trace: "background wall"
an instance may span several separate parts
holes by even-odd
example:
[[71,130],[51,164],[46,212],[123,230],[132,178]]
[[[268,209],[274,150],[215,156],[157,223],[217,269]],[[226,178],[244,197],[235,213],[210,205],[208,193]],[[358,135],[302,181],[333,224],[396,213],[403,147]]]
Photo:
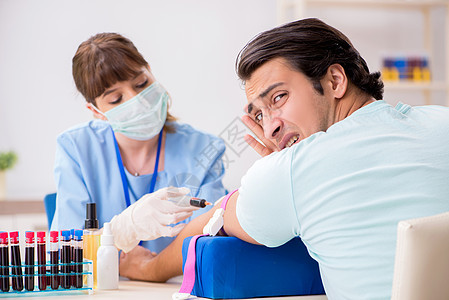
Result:
[[175,0],[165,1],[133,0],[129,1],[107,0],[71,0],[67,1],[51,0],[0,0],[0,151],[12,149],[18,152],[19,160],[18,165],[7,173],[8,198],[40,198],[47,193],[55,191],[52,171],[57,135],[68,127],[93,118],[84,105],[84,99],[77,91],[71,75],[71,60],[79,44],[97,32],[118,32],[131,39],[150,64],[154,75],[169,91],[173,99],[171,112],[182,121],[202,130],[221,136],[235,144],[238,155],[228,149],[225,162],[227,173],[225,183],[229,189],[236,187],[245,171],[258,156],[249,148],[243,149],[239,142],[228,136],[228,131],[237,128],[239,132],[244,128],[242,123],[235,119],[243,114],[242,107],[246,100],[243,89],[234,71],[235,59],[240,49],[257,33],[276,25],[276,3],[272,0],[229,0],[225,1],[209,0]]
[[[7,173],[8,198],[41,198],[47,193],[55,191],[52,173],[56,136],[72,125],[89,120],[93,117],[84,106],[84,99],[76,91],[71,74],[71,60],[79,44],[98,32],[118,32],[130,38],[149,62],[156,77],[167,88],[173,99],[171,112],[182,121],[190,124],[197,128],[220,136],[230,143],[225,158],[226,176],[224,181],[229,190],[238,187],[241,177],[258,156],[250,149],[241,144],[243,125],[238,119],[243,113],[242,107],[246,100],[243,89],[234,71],[235,59],[240,49],[256,34],[276,25],[276,0],[165,0],[66,0],[0,0],[0,150],[16,150],[20,159],[17,166]],[[310,9],[307,16],[316,16],[341,30],[350,37],[367,61],[372,70],[380,69],[380,52],[385,51],[402,51],[406,48],[421,52],[422,33],[420,17],[415,13],[408,11],[387,12],[379,10],[360,11],[334,8],[330,9]],[[418,105],[422,98],[416,95],[386,93],[388,98]],[[444,17],[437,12],[433,21],[438,25]],[[435,70],[437,76],[442,76],[440,70]],[[398,35],[392,27],[405,35]]]

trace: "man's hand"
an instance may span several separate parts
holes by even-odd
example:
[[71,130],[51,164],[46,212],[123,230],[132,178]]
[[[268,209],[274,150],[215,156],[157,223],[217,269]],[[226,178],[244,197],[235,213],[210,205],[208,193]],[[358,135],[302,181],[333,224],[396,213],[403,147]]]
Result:
[[255,138],[250,135],[246,135],[244,138],[247,143],[260,155],[264,157],[276,151],[280,150],[274,143],[269,140],[265,138],[263,128],[248,116],[246,115],[242,116],[243,123],[264,143],[263,144],[259,143]]
[[151,269],[148,265],[155,258],[156,254],[145,248],[140,246],[136,246],[133,250],[128,253],[121,252],[120,256],[120,260],[119,269],[120,276],[126,277],[132,280],[151,281],[151,279],[148,273]]

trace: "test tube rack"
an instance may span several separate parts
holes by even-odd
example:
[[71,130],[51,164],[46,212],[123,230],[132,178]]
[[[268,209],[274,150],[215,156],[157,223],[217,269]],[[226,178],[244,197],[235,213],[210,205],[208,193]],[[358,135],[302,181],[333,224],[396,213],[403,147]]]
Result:
[[[52,264],[48,262],[45,264],[39,264],[27,265],[23,263],[19,266],[18,265],[0,266],[0,286],[3,287],[5,278],[9,284],[9,290],[7,291],[0,290],[0,298],[32,296],[36,296],[41,293],[64,295],[68,293],[73,294],[93,294],[93,264],[92,260],[84,259],[83,262],[75,263],[76,262]],[[83,276],[83,286],[79,288],[71,286],[68,288],[64,288],[59,284],[57,289],[52,289],[51,284],[51,280],[54,276],[58,276],[59,283],[66,276],[70,276],[72,279],[75,276]],[[12,282],[15,278],[19,278],[19,280],[25,281],[27,277],[33,277],[34,283],[32,290],[27,290],[24,285],[22,291],[14,290],[13,287]],[[82,272],[59,273],[55,274],[50,273],[51,267],[58,267],[58,270],[62,270],[62,266],[78,266],[82,264]],[[45,277],[46,289],[39,289],[39,282]],[[33,268],[34,273],[30,274],[25,274],[25,268]],[[17,270],[19,267],[22,271],[22,275],[13,274],[13,270]],[[39,268],[41,268],[45,266],[46,274],[39,274]]]

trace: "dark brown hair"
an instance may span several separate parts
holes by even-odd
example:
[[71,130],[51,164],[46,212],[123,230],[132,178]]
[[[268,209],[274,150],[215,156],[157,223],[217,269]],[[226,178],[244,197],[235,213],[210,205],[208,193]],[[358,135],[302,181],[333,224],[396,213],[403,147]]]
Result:
[[323,89],[320,82],[332,64],[339,64],[343,67],[350,82],[364,92],[378,100],[382,99],[384,85],[380,77],[380,72],[370,73],[367,64],[346,36],[336,29],[315,18],[310,18],[289,23],[261,33],[248,43],[239,53],[236,63],[236,71],[242,81],[248,80],[256,69],[266,62],[275,58],[284,58],[293,69],[306,75],[319,93],[323,95]]
[[[105,90],[117,82],[130,80],[136,76],[142,67],[146,67],[149,65],[131,41],[119,34],[115,33],[99,33],[80,44],[72,60],[72,73],[78,91],[85,97],[86,101],[95,105],[95,98],[103,94]],[[171,122],[177,119],[167,112],[166,122]],[[164,127],[168,132],[173,132],[175,127],[165,124]]]

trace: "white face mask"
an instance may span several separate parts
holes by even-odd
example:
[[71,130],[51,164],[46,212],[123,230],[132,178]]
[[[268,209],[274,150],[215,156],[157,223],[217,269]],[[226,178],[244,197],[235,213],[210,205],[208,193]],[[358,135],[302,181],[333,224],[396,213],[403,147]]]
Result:
[[164,88],[157,82],[155,82],[131,99],[104,113],[100,112],[95,106],[92,106],[95,110],[106,117],[114,132],[118,132],[134,140],[149,140],[158,134],[164,126],[167,114],[167,109],[168,95]]

